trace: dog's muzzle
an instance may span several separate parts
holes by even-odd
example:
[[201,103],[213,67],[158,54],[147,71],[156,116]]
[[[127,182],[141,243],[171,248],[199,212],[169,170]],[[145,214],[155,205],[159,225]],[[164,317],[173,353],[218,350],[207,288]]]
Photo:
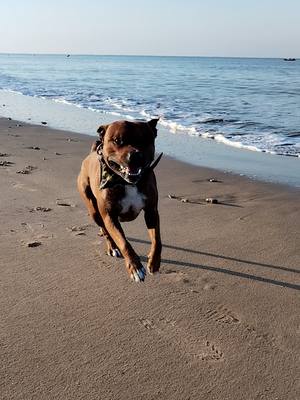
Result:
[[[107,161],[108,166],[117,174],[121,176],[123,179],[129,183],[137,183],[139,179],[140,179],[143,172],[144,168],[141,164],[137,162],[142,160],[142,156],[138,161],[136,157],[141,157],[136,155],[132,155],[128,157],[128,164],[121,164],[118,162],[113,158],[108,158]],[[134,163],[132,160],[132,156],[135,160]],[[136,154],[140,154],[138,153],[133,153]]]

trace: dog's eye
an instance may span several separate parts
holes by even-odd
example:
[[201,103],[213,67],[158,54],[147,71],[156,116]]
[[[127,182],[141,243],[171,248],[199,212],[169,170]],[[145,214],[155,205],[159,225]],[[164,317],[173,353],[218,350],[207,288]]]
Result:
[[117,144],[115,145],[119,146],[123,145],[123,140],[119,138],[114,138],[116,139],[113,139],[114,144]]

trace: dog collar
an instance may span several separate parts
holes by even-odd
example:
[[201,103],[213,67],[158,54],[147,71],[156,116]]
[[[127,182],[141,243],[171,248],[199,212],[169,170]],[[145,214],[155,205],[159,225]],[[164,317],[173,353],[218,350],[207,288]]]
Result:
[[[102,149],[99,145],[96,150],[99,159],[100,165],[100,179],[99,186],[100,190],[113,187],[117,185],[134,185],[124,180],[121,176],[116,173],[109,167],[104,159],[102,152]],[[153,163],[145,167],[138,181],[139,182],[142,177],[147,173],[154,169],[157,166],[163,154],[162,152],[156,159]]]

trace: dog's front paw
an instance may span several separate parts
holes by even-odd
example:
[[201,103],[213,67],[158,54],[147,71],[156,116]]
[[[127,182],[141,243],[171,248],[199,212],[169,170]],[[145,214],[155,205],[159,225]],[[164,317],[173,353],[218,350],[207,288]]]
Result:
[[144,267],[139,260],[134,262],[129,262],[127,265],[127,269],[130,277],[133,281],[138,282],[143,282],[146,276],[146,271]]
[[110,256],[120,258],[122,257],[122,255],[119,249],[117,248],[110,248],[107,250],[107,254]]
[[115,257],[120,258],[123,256],[118,248],[115,243],[110,240],[106,240],[107,250],[107,255],[112,256],[110,257]]
[[148,258],[147,269],[150,274],[154,274],[158,272],[160,267],[160,261],[161,263],[160,257],[153,257],[149,256]]

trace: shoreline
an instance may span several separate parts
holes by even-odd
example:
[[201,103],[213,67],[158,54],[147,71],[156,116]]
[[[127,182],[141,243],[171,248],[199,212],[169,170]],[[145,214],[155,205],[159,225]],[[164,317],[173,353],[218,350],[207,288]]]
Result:
[[[280,156],[267,153],[242,149],[224,144],[215,140],[198,137],[179,132],[175,134],[159,124],[159,132],[157,140],[157,149],[165,154],[184,162],[197,166],[201,166],[248,176],[252,179],[300,187],[300,166],[299,157]],[[40,125],[41,121],[47,121],[50,128],[68,130],[93,136],[96,127],[102,123],[109,123],[123,117],[106,113],[98,112],[75,106],[9,92],[3,96],[4,91],[0,91],[0,112],[3,117],[10,117],[28,123],[33,123]]]
[[[0,233],[1,266],[0,270],[1,336],[0,390],[4,400],[27,398],[37,399],[96,400],[100,398],[115,400],[165,399],[218,400],[276,398],[291,400],[297,399],[297,375],[299,340],[299,295],[300,285],[299,232],[300,218],[299,191],[294,188],[254,181],[247,178],[191,165],[164,156],[155,170],[159,191],[159,207],[163,245],[161,270],[157,276],[147,276],[144,284],[131,283],[121,260],[106,256],[103,241],[97,234],[98,228],[89,217],[76,188],[76,179],[82,159],[88,154],[93,137],[0,118],[0,147],[1,222],[4,228]],[[145,264],[150,244],[142,214],[135,221],[122,224],[128,239]],[[208,197],[218,198],[220,204],[209,204],[204,201]]]
[[[291,194],[297,195],[300,194],[299,187],[285,183],[266,181],[230,170],[227,171],[220,168],[216,168],[198,165],[179,159],[174,156],[163,153],[162,161],[173,163],[179,168],[187,168],[203,170],[207,176],[211,176],[211,179],[221,180],[225,178],[238,182],[253,183],[268,188],[278,190],[282,190]],[[9,125],[9,129],[14,129],[20,127],[32,128],[35,130],[41,129],[42,133],[45,129],[47,135],[52,132],[56,132],[66,137],[68,141],[72,142],[73,140],[77,140],[89,143],[91,145],[97,138],[97,134],[93,135],[90,135],[83,133],[53,127],[47,123],[46,125],[39,125],[39,124],[21,120],[8,118],[0,116],[0,127],[2,123]],[[86,156],[89,151],[89,146],[88,144]],[[156,150],[156,154],[159,154],[160,150]],[[158,129],[158,136],[160,132],[160,126]],[[112,123],[116,119],[112,118]]]

